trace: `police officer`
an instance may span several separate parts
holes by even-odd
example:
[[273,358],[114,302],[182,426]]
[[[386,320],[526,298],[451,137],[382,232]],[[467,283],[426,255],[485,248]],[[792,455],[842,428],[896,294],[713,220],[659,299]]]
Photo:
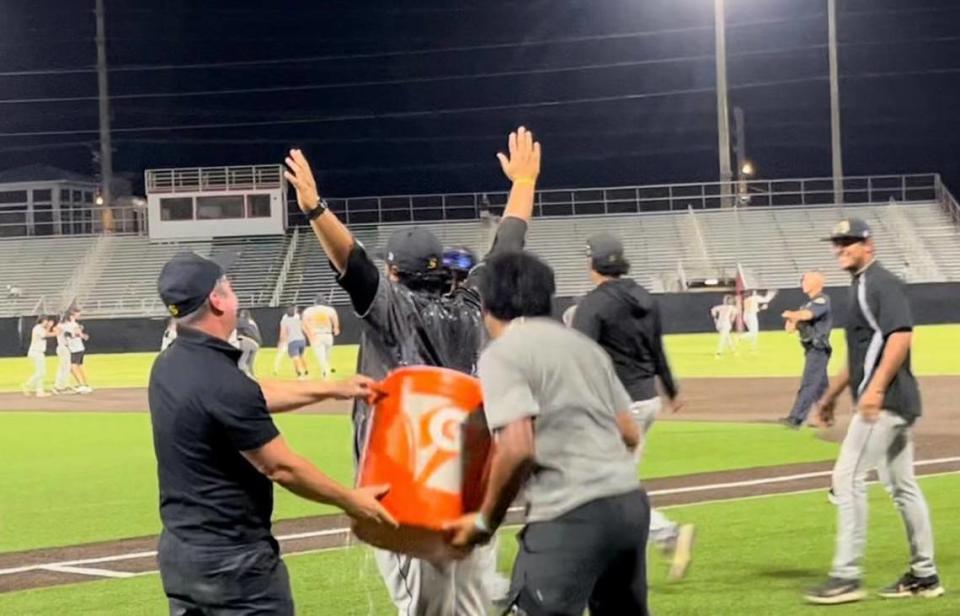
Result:
[[[442,268],[443,246],[434,234],[423,228],[400,229],[389,237],[385,252],[386,269],[381,272],[365,249],[321,199],[309,163],[300,150],[292,150],[285,161],[289,169],[284,176],[297,190],[298,203],[338,275],[337,282],[349,295],[354,309],[363,322],[359,361],[360,372],[379,379],[396,367],[407,365],[432,365],[474,374],[485,335],[477,286],[487,267],[482,263],[472,269],[465,283],[448,295],[448,278]],[[496,546],[489,546],[456,563],[435,563],[375,549],[376,562],[399,613],[426,616],[470,616],[486,614],[492,589],[483,581],[494,573],[487,568],[496,564],[489,554]],[[498,154],[502,170],[512,184],[503,218],[498,226],[491,253],[520,251],[524,244],[528,220],[532,215],[535,186],[540,167],[540,146],[522,126],[509,136],[509,155]],[[356,456],[360,456],[372,408],[359,400],[353,410]]]
[[294,612],[288,575],[270,528],[273,505],[272,481],[308,500],[334,505],[356,519],[396,524],[377,499],[387,492],[385,487],[349,490],[324,475],[315,466],[289,449],[269,414],[295,409],[324,399],[345,399],[368,396],[372,382],[364,377],[338,383],[254,382],[236,366],[242,352],[226,342],[236,326],[237,298],[220,264],[191,253],[180,253],[164,266],[158,280],[159,295],[178,325],[178,341],[159,355],[151,371],[148,395],[158,473],[162,530],[158,548],[158,563],[172,616],[271,614],[285,616]]
[[783,312],[782,316],[785,320],[785,328],[787,332],[797,332],[805,353],[804,369],[800,387],[793,407],[788,415],[779,421],[790,428],[797,428],[803,425],[812,406],[823,395],[829,384],[827,369],[832,350],[829,339],[832,326],[832,317],[830,299],[823,293],[824,279],[820,272],[812,271],[804,274],[801,283],[802,290],[810,299],[797,310]]

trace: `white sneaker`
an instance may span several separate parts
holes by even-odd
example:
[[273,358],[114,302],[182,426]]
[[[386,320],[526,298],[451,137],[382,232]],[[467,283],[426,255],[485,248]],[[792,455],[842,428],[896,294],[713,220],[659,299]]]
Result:
[[692,560],[692,552],[695,536],[695,528],[693,524],[684,524],[679,527],[677,536],[675,540],[671,557],[671,564],[667,579],[674,582],[683,579]]
[[88,386],[81,386],[76,389],[77,393],[84,394],[88,394],[93,392],[93,389]]
[[51,395],[46,392],[41,390],[42,391],[37,391],[35,395],[36,395],[37,398],[48,397]]

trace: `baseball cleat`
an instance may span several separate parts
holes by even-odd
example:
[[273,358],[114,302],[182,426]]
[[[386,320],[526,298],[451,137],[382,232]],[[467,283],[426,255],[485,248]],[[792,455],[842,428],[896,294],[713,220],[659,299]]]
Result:
[[878,593],[880,597],[888,599],[917,597],[934,598],[942,596],[945,592],[937,575],[922,577],[915,576],[912,572],[908,572],[901,577],[897,582],[880,590]]
[[860,580],[847,580],[831,577],[823,584],[806,592],[803,596],[807,602],[820,605],[832,605],[855,602],[866,598],[866,592],[862,587]]
[[695,526],[692,524],[684,524],[679,527],[677,535],[675,539],[671,559],[671,563],[668,575],[669,581],[679,581],[683,579],[692,561],[692,553],[695,536]]

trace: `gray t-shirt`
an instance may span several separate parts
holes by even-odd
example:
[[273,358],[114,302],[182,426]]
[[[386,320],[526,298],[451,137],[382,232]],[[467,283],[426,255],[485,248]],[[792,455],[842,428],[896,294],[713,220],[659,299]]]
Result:
[[490,343],[481,356],[479,366],[487,423],[493,431],[517,420],[532,416],[535,423],[535,468],[524,490],[528,505],[527,522],[551,520],[591,501],[626,493],[639,488],[634,457],[623,442],[616,420],[616,413],[629,410],[631,399],[616,375],[610,358],[601,347],[587,337],[552,320],[537,318],[514,322],[502,336]]
[[305,336],[302,330],[302,322],[299,315],[284,315],[281,320],[281,326],[286,334],[287,343],[298,341],[305,341]]

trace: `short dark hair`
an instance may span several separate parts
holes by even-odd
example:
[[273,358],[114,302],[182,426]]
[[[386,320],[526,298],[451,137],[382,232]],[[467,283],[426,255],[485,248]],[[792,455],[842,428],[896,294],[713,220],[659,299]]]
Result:
[[441,271],[413,274],[404,272],[394,268],[393,272],[399,284],[416,293],[423,293],[433,295],[440,295],[446,289],[446,279]]
[[601,263],[593,262],[592,267],[594,271],[602,276],[614,278],[618,278],[629,273],[630,269],[630,263],[625,258],[611,263]]
[[286,315],[288,316],[292,316],[296,315],[298,310],[297,306],[293,305],[287,307],[286,311]]
[[484,274],[481,279],[480,290],[484,310],[496,318],[505,321],[521,317],[533,317],[550,316],[552,308],[552,299],[556,289],[554,273],[550,266],[532,254],[524,252],[507,252],[490,257],[486,262]]

